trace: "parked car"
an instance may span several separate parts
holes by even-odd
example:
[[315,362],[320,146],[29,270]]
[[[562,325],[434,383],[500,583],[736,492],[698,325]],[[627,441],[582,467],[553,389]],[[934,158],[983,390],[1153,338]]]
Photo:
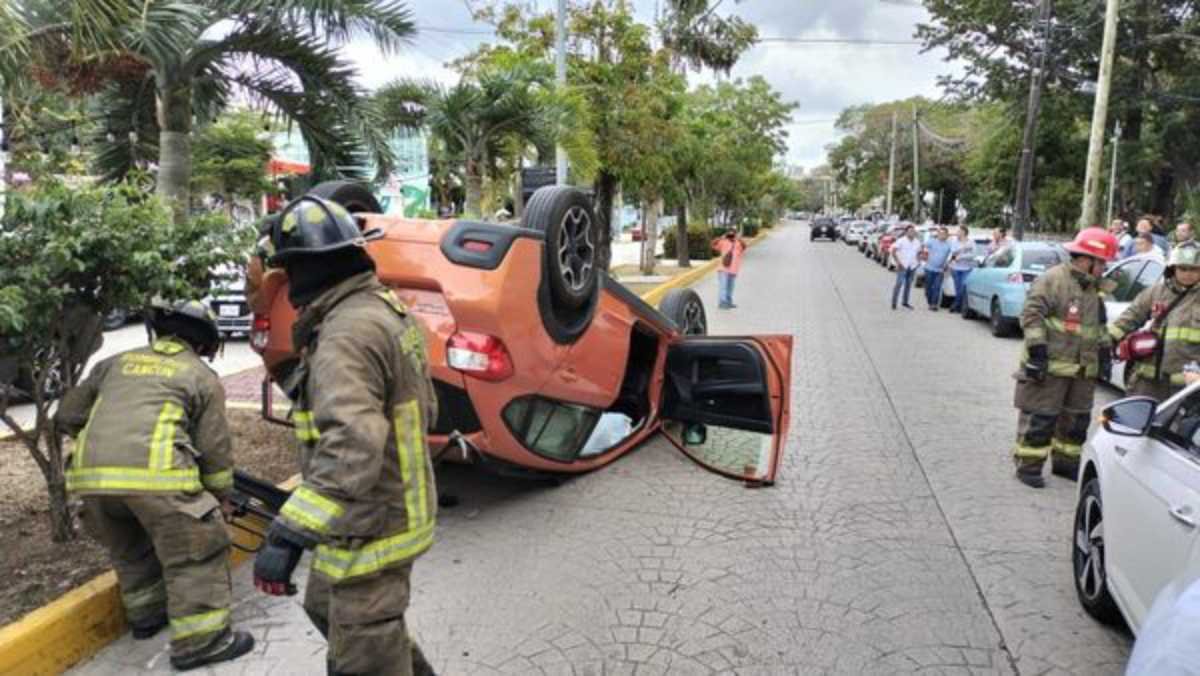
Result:
[[871,225],[864,233],[864,235],[860,241],[859,249],[868,257],[872,257],[879,238],[886,229],[886,225],[881,223],[877,223]]
[[214,271],[213,281],[209,295],[203,301],[211,307],[217,318],[218,328],[224,339],[235,335],[248,335],[252,328],[253,316],[246,295],[246,278],[245,271],[238,267],[224,266]]
[[1073,531],[1071,535],[1073,576],[1078,599],[1085,611],[1103,623],[1118,623],[1122,618],[1135,635],[1139,634],[1156,597],[1171,584],[1180,591],[1200,576],[1200,385],[1193,385],[1161,404],[1143,396],[1124,399],[1103,409],[1100,426],[1085,446],[1082,454]]
[[[1165,265],[1161,257],[1153,254],[1144,254],[1118,261],[1111,265],[1105,274],[1107,285],[1112,290],[1105,293],[1105,306],[1107,319],[1110,325],[1114,323],[1140,293],[1160,280],[1165,270]],[[1112,370],[1107,383],[1123,391],[1126,387],[1124,376],[1125,366],[1124,362],[1114,362]]]
[[[706,311],[700,297],[689,288],[671,291],[656,310],[596,267],[595,220],[587,195],[570,187],[545,187],[534,194],[519,227],[469,221],[425,221],[375,213],[371,197],[357,183],[335,182],[317,186],[311,193],[337,201],[357,213],[365,228],[382,230],[383,237],[366,245],[381,280],[424,326],[430,368],[438,401],[438,418],[430,423],[430,446],[444,458],[522,474],[573,474],[603,467],[661,431],[691,459],[720,474],[760,484],[774,482],[787,432],[792,336],[707,337]],[[290,338],[297,311],[288,302],[286,272],[251,263],[248,281],[255,314],[250,342],[275,380],[285,379],[298,362]],[[272,417],[270,399],[264,396],[263,416]]]
[[967,301],[962,313],[965,320],[979,317],[988,318],[993,335],[1000,337],[1014,334],[1018,331],[1019,321],[1027,291],[1038,277],[1053,266],[1068,260],[1068,254],[1059,244],[1047,242],[1012,242],[1011,244],[985,257],[967,279],[966,285]]
[[863,221],[856,221],[846,226],[846,229],[842,239],[848,245],[858,245],[861,240],[864,236],[866,230],[871,224]]
[[890,270],[894,268],[894,264],[891,259],[890,254],[890,250],[892,245],[899,237],[903,236],[909,224],[903,223],[891,226],[881,234],[877,244],[877,251],[876,262]]
[[810,233],[810,241],[815,241],[819,238],[824,238],[835,242],[838,236],[835,221],[831,218],[825,217],[821,217],[812,222]]

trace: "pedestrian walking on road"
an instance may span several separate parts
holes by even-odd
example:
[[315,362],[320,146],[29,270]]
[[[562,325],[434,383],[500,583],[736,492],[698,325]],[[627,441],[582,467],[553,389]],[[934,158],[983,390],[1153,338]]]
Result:
[[1129,360],[1126,368],[1127,394],[1149,396],[1162,402],[1186,386],[1186,366],[1193,361],[1200,361],[1200,294],[1197,290],[1200,279],[1200,243],[1189,241],[1174,248],[1162,279],[1149,288],[1141,292],[1109,329],[1112,338],[1117,344],[1117,359]]
[[64,396],[55,418],[59,427],[77,438],[66,473],[67,491],[82,498],[84,527],[108,549],[118,580],[126,618],[136,639],[149,639],[169,623],[171,631],[170,660],[174,668],[184,670],[237,658],[253,649],[254,639],[247,633],[231,629],[230,540],[222,515],[224,500],[233,487],[232,443],[225,415],[224,391],[218,376],[201,359],[215,357],[221,342],[216,319],[209,308],[196,300],[176,305],[154,304],[147,322],[152,341],[148,347],[131,350],[99,362],[85,381]]
[[437,497],[425,432],[437,415],[423,329],[376,276],[374,264],[363,248],[368,240],[383,235],[378,231],[361,232],[353,217],[338,204],[306,195],[285,208],[273,236],[275,252],[269,263],[286,269],[290,303],[300,311],[292,336],[301,361],[285,384],[293,403],[303,482],[280,509],[254,562],[254,585],[270,595],[293,595],[292,575],[305,549],[315,549],[303,609],[327,641],[329,674],[382,674],[406,676],[433,672],[406,629],[413,562],[433,544]]
[[947,227],[939,226],[936,232],[936,236],[926,245],[925,250],[927,255],[925,263],[925,295],[930,310],[938,311],[941,302],[944,276],[948,268],[953,246],[949,239],[949,233]]
[[891,307],[895,311],[903,287],[903,307],[913,309],[909,302],[911,288],[919,262],[919,255],[922,249],[921,243],[917,237],[916,226],[909,224],[906,229],[903,236],[899,238],[892,244],[889,254],[896,266],[896,279],[892,296]]
[[961,313],[966,304],[966,283],[967,279],[977,264],[975,258],[980,255],[974,241],[970,238],[968,226],[959,226],[956,241],[954,239],[949,268],[953,277],[955,293],[955,299],[950,311],[954,313]]
[[737,307],[733,301],[734,290],[737,276],[739,274],[743,256],[747,246],[734,227],[729,227],[724,235],[714,240],[711,245],[713,250],[720,256],[720,266],[718,270],[719,296],[718,308],[723,309],[732,309]]
[[1071,261],[1057,265],[1038,278],[1027,296],[1021,319],[1024,336],[1024,350],[1019,370],[1014,376],[1017,381],[1013,403],[1019,410],[1017,441],[1014,453],[1017,479],[1030,487],[1041,488],[1044,484],[1042,471],[1045,460],[1052,455],[1052,473],[1075,481],[1078,471],[1079,459],[1089,426],[1097,378],[1104,369],[1111,353],[1099,283],[1106,266],[1116,255],[1116,239],[1103,228],[1089,228],[1080,232],[1066,247]]

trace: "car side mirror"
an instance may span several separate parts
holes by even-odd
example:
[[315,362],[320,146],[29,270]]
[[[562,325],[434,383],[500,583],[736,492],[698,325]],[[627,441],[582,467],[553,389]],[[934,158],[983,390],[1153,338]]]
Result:
[[1133,437],[1145,436],[1149,431],[1154,419],[1157,408],[1157,401],[1148,397],[1132,397],[1113,403],[1102,410],[1101,421],[1105,430],[1115,435]]
[[683,443],[687,446],[700,446],[705,444],[707,440],[707,429],[705,425],[696,423],[698,424],[688,424],[685,428],[683,434]]

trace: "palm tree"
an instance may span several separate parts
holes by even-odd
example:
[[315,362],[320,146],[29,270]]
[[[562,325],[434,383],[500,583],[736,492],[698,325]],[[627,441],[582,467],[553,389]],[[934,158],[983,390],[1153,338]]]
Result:
[[[105,118],[98,157],[101,171],[110,177],[122,175],[142,159],[158,158],[157,192],[175,201],[178,215],[188,206],[191,171],[191,132],[196,121],[209,121],[236,100],[247,101],[281,117],[298,129],[309,149],[317,176],[360,175],[369,152],[381,173],[389,171],[393,160],[377,116],[354,81],[356,70],[337,53],[337,47],[356,37],[366,36],[387,53],[397,51],[416,30],[405,4],[394,0],[21,0],[7,15],[23,27],[22,46],[57,72],[98,76],[98,114]],[[84,38],[103,47],[86,51],[74,48]],[[87,5],[101,20],[79,14],[78,5]],[[54,47],[65,43],[73,47],[69,53],[55,52]],[[0,68],[5,48],[0,42]],[[0,15],[0,30],[7,21]]]
[[374,102],[384,120],[385,129],[426,127],[462,165],[466,192],[465,212],[472,217],[481,217],[484,178],[496,159],[507,153],[503,145],[508,141],[531,142],[541,136],[548,109],[535,92],[542,85],[531,73],[522,69],[485,70],[473,78],[465,78],[449,89],[433,83],[409,80],[397,80],[382,87],[375,95]]

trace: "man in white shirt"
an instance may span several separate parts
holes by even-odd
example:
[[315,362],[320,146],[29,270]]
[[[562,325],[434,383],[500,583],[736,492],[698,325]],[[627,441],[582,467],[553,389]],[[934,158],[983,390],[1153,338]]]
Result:
[[891,246],[890,255],[896,265],[897,275],[892,297],[892,309],[896,310],[901,288],[903,286],[903,307],[913,309],[909,302],[911,286],[917,269],[919,265],[919,254],[922,248],[915,226],[909,224],[903,235]]

